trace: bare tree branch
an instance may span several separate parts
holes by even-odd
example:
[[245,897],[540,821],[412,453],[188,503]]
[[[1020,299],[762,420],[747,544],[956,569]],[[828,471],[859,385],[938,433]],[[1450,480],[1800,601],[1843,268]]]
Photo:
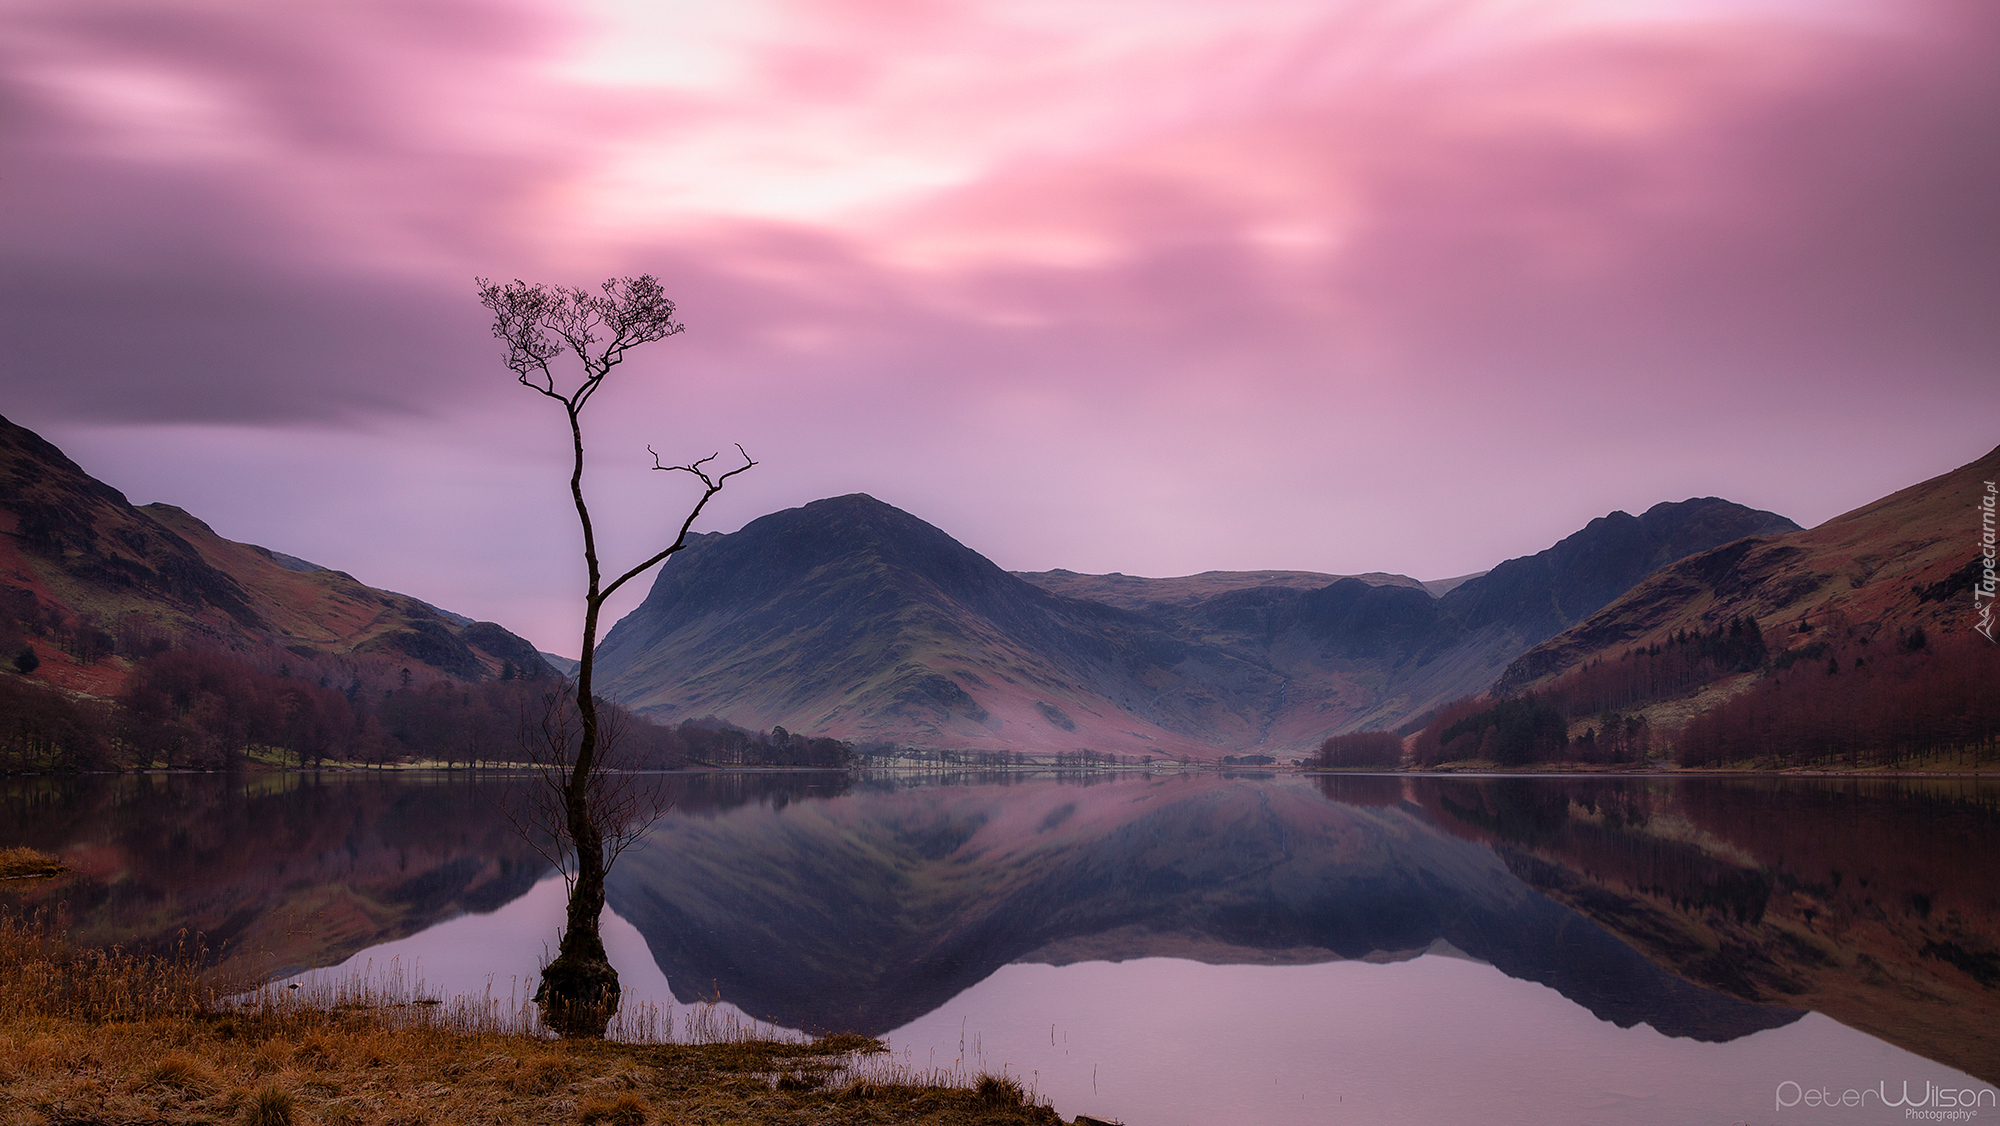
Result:
[[650,445],[646,448],[655,458],[654,470],[683,471],[692,473],[704,483],[705,491],[695,503],[682,523],[676,538],[670,546],[621,575],[605,587],[604,593],[607,597],[631,579],[640,575],[686,547],[686,540],[694,521],[698,518],[710,498],[720,491],[728,479],[757,465],[738,443],[736,447],[746,463],[712,479],[700,467],[720,455],[713,454],[684,466],[667,466],[660,463],[659,456]]

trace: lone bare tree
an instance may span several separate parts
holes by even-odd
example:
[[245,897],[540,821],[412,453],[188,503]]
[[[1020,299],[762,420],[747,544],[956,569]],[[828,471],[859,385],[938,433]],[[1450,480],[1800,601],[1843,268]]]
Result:
[[[602,606],[617,590],[684,548],[693,522],[728,479],[756,465],[738,446],[744,464],[717,474],[708,468],[715,454],[681,465],[665,465],[655,453],[653,469],[692,474],[703,487],[670,545],[606,582],[601,573],[592,519],[584,494],[585,448],[581,412],[630,349],[682,332],[673,305],[654,276],[605,280],[598,292],[514,281],[503,285],[476,278],[481,303],[494,314],[493,334],[507,346],[506,365],[522,384],[564,407],[574,447],[570,491],[580,525],[587,574],[580,660],[574,679],[544,718],[537,756],[557,768],[550,773],[556,804],[553,828],[572,868],[566,922],[557,957],[544,969],[538,995],[548,1024],[565,1036],[602,1036],[619,998],[618,978],[605,953],[599,930],[608,866],[632,837],[630,802],[606,801],[604,778],[611,735],[593,691],[594,651]],[[569,355],[581,374],[559,379],[552,367]],[[565,717],[573,699],[574,730]]]

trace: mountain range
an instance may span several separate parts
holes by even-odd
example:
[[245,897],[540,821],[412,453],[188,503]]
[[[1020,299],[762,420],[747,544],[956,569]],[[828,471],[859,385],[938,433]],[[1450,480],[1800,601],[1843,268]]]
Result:
[[1432,587],[1403,575],[1225,571],[1172,579],[1005,571],[925,521],[861,493],[768,515],[731,534],[703,536],[663,568],[646,600],[612,629],[598,651],[598,680],[610,696],[664,722],[713,715],[750,727],[773,726],[855,740],[976,751],[1076,751],[1208,760],[1226,752],[1297,753],[1336,731],[1403,724],[1448,701],[1484,690],[1531,647],[1584,620],[1665,564],[1740,538],[1797,531],[1783,516],[1708,497],[1657,505],[1639,516],[1613,512],[1542,552]]
[[[858,492],[770,514],[733,533],[698,535],[661,569],[643,603],[609,630],[596,655],[599,690],[659,722],[715,718],[746,727],[960,753],[1088,753],[1200,761],[1242,754],[1299,755],[1340,731],[1414,728],[1454,699],[1537,686],[1591,661],[1752,616],[1778,653],[1822,624],[1966,633],[1978,566],[1977,502],[2000,469],[2000,451],[1807,530],[1781,515],[1706,496],[1600,517],[1543,551],[1448,580],[1292,571],[1215,572],[1172,578],[1006,571],[920,518]],[[0,627],[14,620],[43,665],[36,677],[94,695],[116,695],[130,651],[170,643],[228,650],[280,673],[287,662],[311,664],[343,683],[391,684],[405,668],[423,678],[473,682],[554,664],[516,635],[268,548],[225,540],[194,515],[167,504],[133,505],[30,431],[0,418]]]

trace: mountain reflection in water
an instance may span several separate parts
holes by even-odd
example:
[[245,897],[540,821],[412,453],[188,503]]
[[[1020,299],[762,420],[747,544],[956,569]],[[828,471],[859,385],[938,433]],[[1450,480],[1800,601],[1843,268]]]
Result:
[[[1712,1061],[1892,1058],[1840,1023],[1990,1082],[2000,1078],[2000,787],[1990,782],[1683,778],[1493,778],[1171,775],[1070,780],[1010,777],[919,783],[856,781],[835,774],[669,775],[676,808],[611,873],[610,906],[657,965],[625,972],[686,1002],[717,998],[782,1027],[888,1034],[900,1048],[937,1047],[973,1012],[989,1025],[956,1058],[1039,1071],[1065,1111],[1133,1109],[1135,1092],[1086,1096],[1059,1037],[1108,1021],[1092,1038],[1131,1041],[1117,1085],[1134,1082],[1136,1044],[1150,1067],[1206,1045],[1217,1062],[1268,1036],[1341,1038],[1353,1063],[1384,1053],[1453,1061],[1459,1083],[1502,1082],[1520,1051],[1625,1052],[1625,1064],[1714,1078]],[[495,975],[531,971],[521,953],[554,941],[543,867],[498,815],[502,780],[280,776],[40,780],[0,786],[8,821],[1,842],[61,852],[78,873],[53,885],[0,892],[0,904],[62,906],[88,941],[157,943],[185,924],[226,940],[223,955],[268,969],[333,964],[391,939],[418,953],[436,928],[525,927]],[[1300,1079],[1295,1060],[1270,1081],[1300,1103],[1361,1097],[1334,1062]],[[1811,1076],[1744,1071],[1744,1090]],[[1453,1037],[1476,1029],[1493,1042],[1476,1060]],[[1400,1043],[1420,1011],[1430,1015],[1423,1043]],[[428,957],[468,956],[460,938]]]
[[1439,829],[1420,807],[1402,803],[1397,779],[1337,779],[1332,792],[1385,780],[1398,788],[1394,804],[1330,800],[1311,784],[1204,774],[1122,780],[1088,788],[1041,780],[1009,785],[859,787],[838,801],[767,805],[668,820],[612,873],[609,905],[638,928],[671,983],[700,983],[762,1019],[809,1030],[851,1030],[875,1035],[915,1020],[1010,962],[1062,964],[1167,956],[1213,963],[1300,964],[1346,959],[1401,960],[1435,949],[1458,950],[1518,978],[1546,984],[1620,1027],[1642,1022],[1670,1035],[1721,1041],[1798,1019],[1798,1009],[1757,1005],[1688,983],[1513,875],[1491,847]]

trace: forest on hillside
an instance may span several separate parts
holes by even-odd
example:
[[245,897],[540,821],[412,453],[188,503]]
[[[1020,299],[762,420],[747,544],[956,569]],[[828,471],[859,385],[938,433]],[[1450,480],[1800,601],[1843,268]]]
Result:
[[[45,624],[45,633],[81,664],[119,663],[124,687],[110,699],[70,692],[35,678],[40,659],[15,636],[0,652],[13,654],[0,678],[0,774],[81,772],[146,768],[232,770],[254,762],[297,767],[425,762],[454,768],[520,762],[525,739],[536,739],[549,709],[565,706],[564,682],[546,668],[519,670],[509,663],[496,678],[479,683],[416,673],[383,657],[330,658],[284,654],[271,656],[178,647],[143,628],[108,630],[91,625]],[[602,700],[621,739],[619,761],[629,769],[670,769],[694,765],[840,767],[849,761],[853,748],[839,740],[794,736],[783,729],[754,733],[713,719],[663,726]]]
[[[1753,619],[1739,616],[1709,632],[1684,631],[1660,642],[1597,659],[1533,691],[1497,699],[1473,698],[1449,703],[1409,742],[1409,765],[1428,768],[1454,761],[1479,760],[1514,766],[1536,763],[1610,765],[1642,763],[1663,752],[1681,767],[1900,767],[1946,759],[1968,766],[2000,760],[2000,648],[1970,634],[1932,640],[1919,626],[1903,630],[1833,619],[1795,629],[1780,651]],[[1642,711],[1652,704],[1683,698],[1720,683],[1735,693],[1675,730],[1654,731]],[[1320,756],[1321,765],[1345,765],[1340,747],[1346,736],[1328,741]]]
[[1676,761],[1689,768],[1755,762],[1789,766],[1894,767],[1943,758],[1968,766],[2000,759],[2000,648],[1972,634],[1932,642],[1919,630],[1899,635],[1844,629],[1823,631],[1820,639],[1782,654],[1747,691],[1692,719],[1675,742]]

